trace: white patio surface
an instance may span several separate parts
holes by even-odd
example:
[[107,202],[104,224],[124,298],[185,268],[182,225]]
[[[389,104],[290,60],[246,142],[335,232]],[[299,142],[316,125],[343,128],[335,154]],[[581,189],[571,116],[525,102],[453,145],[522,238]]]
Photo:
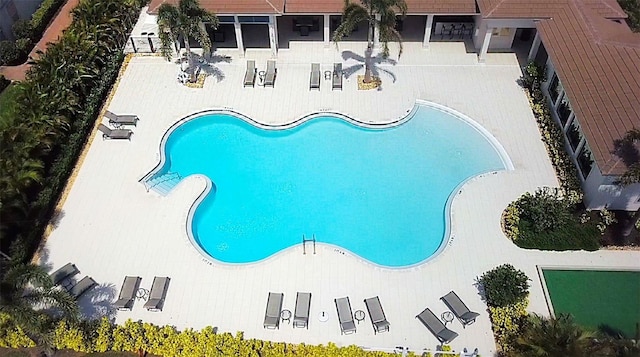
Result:
[[[397,65],[382,67],[396,74],[396,81],[382,74],[383,90],[357,91],[355,75],[344,81],[344,91],[332,91],[330,81],[322,80],[320,91],[308,91],[310,62],[320,62],[323,73],[341,60],[340,52],[348,49],[362,55],[364,43],[343,43],[338,50],[311,43],[293,43],[290,49],[280,51],[277,60],[278,73],[274,88],[242,87],[246,59],[257,59],[258,71],[265,69],[269,51],[248,51],[244,59],[232,51],[222,52],[231,56],[230,63],[216,63],[225,79],[207,78],[202,89],[187,88],[176,82],[177,66],[158,57],[136,57],[131,60],[107,108],[119,114],[134,113],[141,117],[131,141],[106,141],[96,134],[62,208],[61,218],[47,240],[42,262],[55,269],[71,261],[82,271],[78,278],[89,274],[101,285],[80,299],[87,316],[113,315],[118,323],[131,319],[198,329],[210,325],[222,332],[244,331],[245,337],[293,343],[355,345],[379,349],[406,345],[412,350],[434,349],[439,341],[414,317],[429,306],[438,316],[448,308],[438,299],[453,289],[471,309],[482,314],[475,323],[463,329],[457,320],[447,326],[460,334],[451,345],[456,350],[478,347],[482,355],[489,356],[495,349],[487,310],[474,285],[475,277],[496,266],[507,262],[526,272],[531,279],[530,311],[549,314],[536,269],[537,265],[638,268],[640,252],[618,251],[578,252],[546,252],[520,249],[511,243],[500,230],[500,216],[504,208],[523,193],[544,186],[558,185],[527,100],[517,81],[521,73],[514,54],[489,54],[486,64],[478,64],[475,53],[466,53],[463,43],[433,43],[428,51],[416,43],[405,44],[405,53]],[[337,111],[368,122],[388,122],[404,116],[419,98],[461,111],[482,125],[504,146],[516,169],[471,179],[456,196],[451,207],[451,237],[442,253],[420,266],[407,269],[388,269],[374,266],[350,254],[319,244],[316,253],[303,255],[300,244],[257,264],[234,266],[207,262],[189,242],[186,231],[186,213],[206,184],[200,177],[187,178],[166,197],[147,192],[139,180],[159,162],[159,142],[167,129],[184,116],[207,109],[230,108],[265,124],[282,124],[320,110]],[[143,301],[137,300],[132,311],[114,311],[110,303],[116,300],[123,278],[128,275],[143,277],[141,287],[149,289],[155,275],[171,277],[163,312],[147,312]],[[389,332],[374,335],[368,315],[355,334],[341,336],[333,298],[349,296],[353,310],[366,310],[362,299],[378,295],[391,325]],[[265,330],[262,325],[267,296],[269,292],[284,292],[284,309],[294,311],[296,292],[312,292],[310,329],[295,329],[285,321],[278,330]],[[327,323],[317,320],[322,310],[330,315]]]

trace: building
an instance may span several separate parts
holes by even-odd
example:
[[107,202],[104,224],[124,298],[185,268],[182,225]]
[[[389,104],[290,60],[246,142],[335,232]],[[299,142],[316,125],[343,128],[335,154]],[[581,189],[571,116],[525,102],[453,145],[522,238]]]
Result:
[[[626,15],[615,0],[406,0],[408,7],[407,17],[397,22],[405,41],[419,41],[426,50],[432,41],[468,41],[477,53],[479,63],[484,62],[487,52],[526,49],[527,59],[547,66],[547,81],[543,89],[553,109],[553,115],[563,129],[567,150],[578,170],[585,194],[585,203],[590,210],[602,208],[632,210],[640,209],[640,184],[622,187],[615,183],[628,168],[623,157],[616,155],[617,143],[632,128],[640,128],[640,34],[634,34],[624,22]],[[332,34],[340,22],[344,0],[236,0],[200,0],[201,6],[216,13],[220,21],[219,29],[207,28],[216,48],[235,48],[243,55],[247,49],[261,48],[271,51],[273,57],[292,40],[317,41],[329,47]],[[176,4],[179,0],[151,0],[143,26],[135,28],[128,49],[134,51],[153,50],[158,47],[156,16],[159,6],[164,3]],[[367,25],[363,24],[345,40],[366,41]],[[379,39],[375,32],[374,43]]]
[[15,22],[21,19],[30,19],[35,10],[39,7],[43,0],[0,0],[0,40],[11,40],[15,39],[13,34],[12,27]]

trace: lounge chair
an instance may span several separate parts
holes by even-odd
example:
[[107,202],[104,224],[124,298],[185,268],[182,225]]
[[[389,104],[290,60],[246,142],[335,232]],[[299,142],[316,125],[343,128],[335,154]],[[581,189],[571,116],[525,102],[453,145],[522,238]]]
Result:
[[117,115],[107,110],[104,116],[108,119],[110,124],[113,125],[117,126],[124,125],[136,125],[139,118],[137,115]]
[[131,310],[133,306],[138,289],[141,281],[141,277],[126,276],[124,280],[123,284],[121,288],[118,300],[115,302],[114,306],[119,310]]
[[470,311],[469,309],[453,290],[441,298],[440,298],[449,308],[451,311],[463,325],[463,329],[467,324],[472,324],[475,320],[480,314],[476,312]]
[[426,309],[416,316],[432,333],[441,343],[449,343],[459,335],[455,332],[450,330],[445,326],[441,320],[437,318],[429,308]]
[[91,277],[86,276],[78,282],[69,289],[67,290],[70,295],[75,299],[79,299],[82,295],[96,286],[97,284]]
[[310,80],[310,87],[309,85],[310,90],[312,89],[316,89],[320,90],[320,64],[318,63],[312,63],[311,65]]
[[336,307],[341,330],[341,334],[348,334],[356,332],[356,327],[348,296],[343,298],[334,299]]
[[50,277],[54,285],[57,285],[79,273],[80,272],[75,265],[76,264],[68,263],[57,270],[51,274],[50,273]]
[[378,296],[366,299],[364,301],[372,323],[374,331],[374,335],[380,332],[389,331],[389,327],[390,325],[386,318]]
[[269,292],[266,308],[263,327],[265,328],[274,329],[279,328],[280,316],[281,316],[283,300],[283,293],[275,293]]
[[275,60],[268,60],[267,63],[267,68],[264,81],[264,87],[269,86],[274,87],[276,77],[277,73],[276,63]]
[[155,276],[153,281],[151,289],[149,293],[149,298],[143,307],[150,311],[162,311],[170,279],[169,277],[159,277]]
[[305,293],[297,292],[296,302],[294,316],[293,327],[304,327],[308,329],[311,293]]
[[343,78],[342,64],[340,63],[334,63],[333,71],[332,76],[332,89],[334,90],[338,89],[342,90],[342,76]]
[[98,128],[103,134],[103,139],[129,139],[130,141],[131,135],[134,133],[129,129],[112,129],[103,124],[99,124]]
[[252,86],[252,88],[255,84],[256,75],[256,71],[255,60],[247,60],[246,65],[247,66],[244,78],[244,86]]

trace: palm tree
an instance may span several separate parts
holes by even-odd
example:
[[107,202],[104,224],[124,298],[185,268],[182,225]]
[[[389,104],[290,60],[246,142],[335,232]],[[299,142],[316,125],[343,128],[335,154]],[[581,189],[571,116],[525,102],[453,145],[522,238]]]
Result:
[[403,17],[406,15],[407,7],[405,0],[361,0],[361,4],[345,0],[345,4],[342,16],[342,21],[334,33],[333,40],[336,44],[353,31],[357,24],[364,21],[368,21],[367,49],[365,52],[365,75],[364,82],[368,83],[372,81],[371,70],[371,57],[373,50],[373,36],[376,26],[379,31],[379,38],[383,45],[383,56],[388,58],[389,54],[388,42],[394,40],[398,41],[399,45],[399,49],[398,58],[400,58],[403,49],[402,44],[402,38],[399,32],[395,29],[396,21],[396,9]]
[[[640,183],[640,150],[636,147],[640,142],[640,129],[633,128],[627,132],[621,143],[620,148],[623,153],[628,168],[626,172],[620,177],[619,184],[625,186]],[[623,228],[622,232],[623,236],[628,237],[631,233],[635,225],[637,225],[640,220],[640,207],[634,214],[633,216]]]
[[[53,335],[56,319],[62,317],[74,322],[78,320],[79,313],[76,302],[67,292],[55,288],[48,274],[41,266],[23,262],[24,255],[19,253],[14,249],[11,259],[0,258],[0,311],[9,315],[13,320],[35,343],[48,349],[53,346]],[[59,315],[54,316],[53,311]]]
[[205,28],[204,23],[209,23],[215,30],[218,26],[218,20],[215,14],[200,7],[198,0],[180,0],[177,6],[166,3],[162,4],[158,11],[159,36],[161,41],[161,46],[160,51],[167,59],[171,59],[172,47],[178,40],[181,36],[184,41],[187,54],[189,69],[191,69],[193,60],[189,40],[193,37],[202,47],[205,54],[211,53],[211,42]]
[[555,318],[547,318],[534,314],[529,316],[528,323],[520,335],[515,341],[514,348],[518,356],[527,357],[557,356],[570,357],[600,356],[606,353],[603,346],[599,343],[595,332],[587,331],[574,323],[570,315],[566,315],[562,314]]

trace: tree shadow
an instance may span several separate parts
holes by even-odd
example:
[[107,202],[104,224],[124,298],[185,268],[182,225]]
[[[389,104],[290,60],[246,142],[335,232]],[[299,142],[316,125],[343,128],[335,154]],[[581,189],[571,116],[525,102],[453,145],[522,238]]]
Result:
[[[384,73],[390,77],[393,83],[395,83],[397,79],[396,75],[391,71],[381,67],[382,64],[389,64],[395,66],[397,61],[388,57],[385,57],[381,52],[375,56],[367,55],[366,53],[364,57],[350,50],[342,51],[342,57],[344,61],[353,60],[360,62],[350,66],[343,67],[343,71],[344,77],[348,79],[352,75],[364,68],[368,65],[371,70],[372,76],[380,78],[380,74]],[[376,90],[382,90],[382,81]],[[372,51],[368,49],[365,51]]]
[[614,140],[614,148],[612,153],[620,158],[624,163],[629,168],[632,164],[640,162],[640,143],[636,143],[632,140],[628,140],[626,139],[620,139]]
[[202,73],[207,76],[211,76],[216,79],[217,82],[220,82],[226,78],[225,73],[216,65],[220,63],[231,63],[232,60],[231,56],[224,55],[210,54],[201,55],[191,52],[193,66],[189,66],[183,67],[187,61],[186,57],[180,57],[175,60],[174,63],[180,66],[182,71],[190,74],[195,73],[197,74]]
[[607,336],[618,339],[626,339],[628,338],[625,333],[621,330],[612,326],[605,324],[599,324],[597,328],[598,331]]
[[86,319],[97,320],[103,317],[111,319],[115,318],[116,310],[113,304],[116,297],[116,287],[112,284],[100,284],[86,293],[78,299],[78,304],[82,316]]
[[64,211],[58,208],[56,208],[52,214],[50,221],[50,223],[53,229],[57,229],[59,225],[61,220],[63,219],[65,215]]

